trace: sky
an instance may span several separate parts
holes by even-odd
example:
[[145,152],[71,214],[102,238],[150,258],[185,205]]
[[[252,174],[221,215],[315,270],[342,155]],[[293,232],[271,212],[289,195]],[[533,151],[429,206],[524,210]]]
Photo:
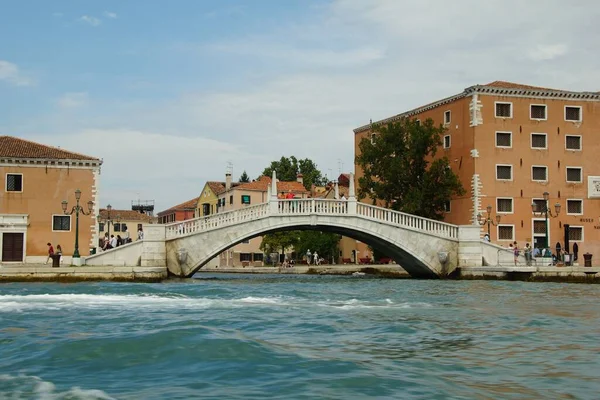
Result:
[[0,134],[24,138],[103,159],[99,189],[100,206],[110,204],[116,209],[129,209],[132,200],[155,200],[157,212],[198,196],[207,180],[224,181],[229,164],[235,181],[245,171],[255,179],[272,161],[291,156],[311,159],[330,179],[354,169],[354,128],[463,91],[467,87],[499,80],[577,91],[600,91],[600,3],[596,0],[507,0],[500,2],[473,0],[263,0],[94,1],[66,0],[0,0]]

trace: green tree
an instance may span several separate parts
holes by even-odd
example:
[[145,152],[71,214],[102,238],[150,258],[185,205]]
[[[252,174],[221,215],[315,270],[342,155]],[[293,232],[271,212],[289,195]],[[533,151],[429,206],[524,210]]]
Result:
[[241,183],[250,182],[250,178],[245,170],[244,170],[238,181],[239,182]]
[[281,253],[279,254],[285,253],[286,248],[294,247],[298,244],[299,240],[299,236],[298,231],[283,231],[268,234],[263,236],[260,248],[264,253],[268,254],[274,252]]
[[296,231],[299,236],[298,242],[295,247],[297,254],[297,258],[301,259],[309,249],[313,255],[316,251],[320,256],[329,262],[337,260],[339,253],[339,242],[341,239],[341,235],[327,232],[313,231]]
[[442,220],[444,215],[444,204],[454,196],[462,196],[465,192],[459,179],[451,169],[447,157],[436,157],[436,151],[442,144],[442,135],[446,130],[442,126],[436,127],[430,118],[423,123],[406,118],[397,122],[373,125],[371,137],[362,139],[359,144],[360,154],[356,158],[356,163],[364,170],[364,176],[358,180],[358,194],[360,198],[368,197],[384,201],[386,207],[432,219]]
[[283,157],[278,161],[272,161],[269,167],[264,169],[262,175],[271,176],[273,171],[276,171],[278,179],[282,181],[296,181],[298,172],[302,174],[304,187],[309,191],[313,183],[318,186],[324,185],[327,183],[320,170],[318,170],[317,166],[310,158],[298,160],[295,156],[287,157]]

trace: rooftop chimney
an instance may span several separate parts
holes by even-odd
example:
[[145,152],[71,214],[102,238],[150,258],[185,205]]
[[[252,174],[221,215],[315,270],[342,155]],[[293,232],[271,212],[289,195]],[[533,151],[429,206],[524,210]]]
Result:
[[226,183],[225,187],[226,191],[229,191],[231,189],[232,177],[231,173],[226,173]]
[[297,175],[297,182],[301,183],[302,185],[303,183],[303,174],[299,173]]

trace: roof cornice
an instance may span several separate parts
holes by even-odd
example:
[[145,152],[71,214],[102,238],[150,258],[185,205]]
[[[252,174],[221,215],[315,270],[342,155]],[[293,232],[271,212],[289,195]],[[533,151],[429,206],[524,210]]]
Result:
[[48,166],[53,167],[82,167],[87,168],[100,167],[104,161],[97,159],[65,159],[43,158],[34,158],[16,157],[0,156],[0,164],[7,164],[27,166],[35,166],[44,167]]
[[475,85],[467,88],[461,93],[443,99],[405,112],[394,116],[364,125],[353,130],[355,134],[368,130],[375,124],[385,124],[397,121],[432,109],[449,103],[464,97],[476,94],[485,95],[491,95],[513,97],[521,97],[545,99],[569,99],[579,101],[600,101],[600,92],[577,92],[546,89],[518,88],[506,88],[483,85]]

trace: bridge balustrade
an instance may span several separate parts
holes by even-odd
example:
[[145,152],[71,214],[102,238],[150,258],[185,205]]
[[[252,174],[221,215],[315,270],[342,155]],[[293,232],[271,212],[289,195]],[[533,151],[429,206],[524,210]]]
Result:
[[270,207],[270,203],[265,203],[234,210],[166,225],[166,238],[173,238],[189,234],[211,230],[230,225],[260,219],[274,214],[283,215],[312,215],[310,214],[340,216],[347,215],[360,217],[395,226],[422,231],[438,236],[453,239],[458,239],[458,226],[392,210],[362,203],[356,203],[356,214],[349,212],[349,200],[320,199],[313,199],[278,199],[274,212]]

